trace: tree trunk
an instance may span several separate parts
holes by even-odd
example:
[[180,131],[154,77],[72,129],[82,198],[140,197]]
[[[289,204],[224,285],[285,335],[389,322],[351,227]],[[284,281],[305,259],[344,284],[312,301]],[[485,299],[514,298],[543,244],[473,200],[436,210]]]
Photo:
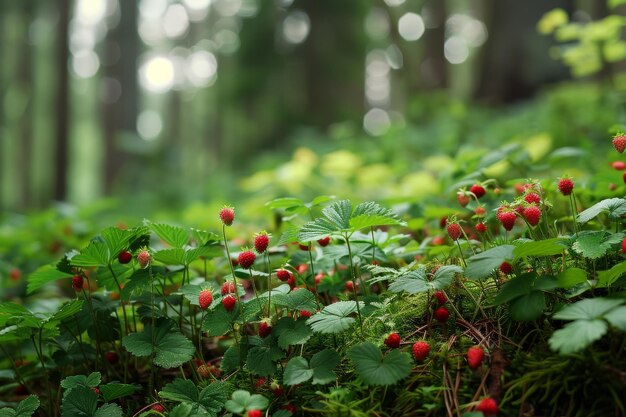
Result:
[[61,201],[65,200],[67,196],[67,183],[69,140],[69,94],[68,87],[69,83],[68,66],[69,53],[68,36],[68,32],[70,9],[70,0],[58,0],[59,20],[57,28],[57,55],[56,59],[57,71],[57,87],[55,108],[54,110],[57,116],[57,122],[55,134],[56,145],[55,154],[55,167],[54,174],[55,178],[54,195],[55,199]]

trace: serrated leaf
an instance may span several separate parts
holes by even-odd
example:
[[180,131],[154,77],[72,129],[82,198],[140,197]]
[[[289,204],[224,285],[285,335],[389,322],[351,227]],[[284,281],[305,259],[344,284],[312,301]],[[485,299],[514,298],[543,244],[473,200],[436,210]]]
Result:
[[76,299],[63,304],[56,312],[49,317],[43,320],[42,324],[43,323],[45,327],[57,326],[59,322],[67,318],[75,315],[81,311],[83,306],[83,300]]
[[248,351],[247,359],[246,363],[251,372],[256,375],[265,376],[272,376],[276,371],[276,364],[274,360],[276,354],[271,347],[263,346],[255,346]]
[[307,381],[313,377],[313,370],[309,368],[308,363],[306,359],[302,357],[293,357],[287,364],[284,371],[283,376],[283,380],[284,384],[288,386],[295,385],[303,383]]
[[266,203],[265,204],[267,208],[271,210],[282,209],[289,209],[297,207],[304,207],[305,205],[303,201],[297,198],[291,197],[284,197],[280,198],[277,198]]
[[81,386],[85,386],[91,388],[97,387],[101,382],[101,376],[100,372],[92,372],[89,376],[81,375],[69,376],[62,380],[60,384],[64,389],[69,390]]
[[340,301],[327,306],[320,312],[314,315],[307,320],[307,322],[315,332],[326,333],[339,333],[346,330],[351,326],[355,319],[349,316],[357,311],[357,306],[355,301]]
[[296,291],[292,291],[286,294],[276,294],[271,301],[276,305],[285,307],[292,310],[306,310],[311,311],[316,309],[316,297],[312,292],[306,289],[299,289]]
[[31,417],[34,412],[39,408],[40,402],[37,396],[32,395],[18,403],[15,409],[5,408],[0,408],[0,417]]
[[168,384],[159,392],[159,396],[162,398],[185,404],[192,405],[191,415],[215,417],[222,409],[229,396],[229,390],[227,385],[218,381],[212,383],[199,392],[198,389],[192,381],[177,378],[172,382]]
[[[193,356],[195,349],[193,343],[178,331],[172,329],[173,325],[171,322],[160,322],[154,329],[151,325],[146,326],[141,333],[132,333],[125,337],[122,342],[123,346],[132,354],[139,357],[149,356],[154,353],[154,364],[164,368],[170,368],[177,367],[190,360]],[[152,344],[152,339],[154,333],[154,347]]]
[[606,199],[599,202],[580,213],[577,217],[577,222],[581,223],[585,223],[593,219],[602,213],[607,213],[611,220],[619,219],[621,215],[626,214],[626,200],[621,198],[609,198],[611,199]]
[[488,276],[505,261],[511,261],[514,257],[513,252],[515,247],[511,245],[502,245],[490,249],[486,251],[473,256],[468,259],[468,264],[464,274],[471,279],[482,279]]
[[532,256],[551,256],[560,254],[568,248],[566,247],[567,239],[557,238],[543,240],[526,242],[516,247],[513,251],[513,255],[515,256],[515,260],[525,257]]
[[112,259],[112,256],[106,243],[96,240],[92,240],[90,244],[71,259],[71,265],[79,267],[106,267]]
[[123,417],[123,412],[121,408],[116,404],[105,404],[97,409],[93,417]]
[[601,338],[606,332],[608,328],[607,323],[600,319],[593,320],[577,320],[567,324],[561,329],[555,331],[549,340],[549,344],[552,349],[562,354],[568,354],[580,351],[590,345],[595,341]]
[[353,230],[358,230],[375,226],[398,225],[407,225],[398,216],[398,215],[391,210],[382,207],[378,204],[374,202],[366,202],[359,204],[351,215],[350,222],[350,228]]
[[186,254],[184,249],[180,248],[171,248],[157,251],[153,253],[153,257],[154,261],[162,263],[166,265],[186,265]]
[[27,294],[31,294],[38,289],[50,282],[55,281],[61,279],[67,279],[72,278],[73,274],[62,272],[58,270],[54,264],[46,265],[39,268],[28,276]]
[[135,385],[119,383],[113,383],[104,384],[99,387],[101,394],[106,402],[112,401],[112,400],[127,396],[132,394],[140,388]]
[[263,396],[258,394],[251,394],[247,391],[243,390],[237,390],[232,393],[231,399],[226,402],[225,406],[228,411],[235,413],[242,414],[247,411],[252,410],[265,410],[269,405],[269,400]]
[[310,362],[310,367],[313,371],[313,384],[326,384],[335,381],[337,377],[333,369],[339,364],[341,360],[338,353],[336,351],[329,349],[325,349],[313,355]]
[[425,270],[422,268],[415,270],[409,271],[404,274],[397,277],[389,286],[389,290],[396,293],[404,291],[411,294],[443,289],[449,286],[453,281],[455,274],[464,272],[461,267],[453,265],[447,265],[439,268],[431,280],[428,280]]
[[587,272],[583,269],[572,267],[558,274],[557,279],[560,286],[564,288],[570,288],[587,281]]
[[105,404],[97,408],[98,399],[96,394],[89,386],[79,385],[70,390],[66,391],[63,397],[61,411],[62,409],[61,417],[74,417],[78,416],[85,417],[122,417],[123,415],[121,408],[115,404]]
[[193,409],[192,405],[188,403],[181,403],[173,408],[168,414],[168,417],[191,417]]
[[310,327],[307,325],[306,320],[302,319],[295,320],[289,317],[282,317],[273,328],[272,332],[277,338],[279,347],[286,350],[291,345],[305,344],[309,340],[313,333]]
[[593,320],[601,317],[610,310],[622,304],[623,300],[618,299],[598,298],[594,298],[592,299],[585,299],[569,305],[557,312],[553,317],[559,320]]
[[226,373],[232,372],[239,368],[240,364],[241,357],[239,351],[239,346],[235,345],[232,345],[225,351],[220,364],[221,369]]
[[509,305],[511,316],[514,320],[523,321],[530,321],[535,320],[540,317],[546,307],[545,294],[540,291],[532,291],[527,294],[525,294],[511,301]]
[[337,230],[349,229],[350,225],[349,226],[350,219],[352,212],[352,203],[348,200],[341,200],[333,203],[327,207],[322,210],[323,215],[330,223],[334,225]]
[[348,356],[356,368],[356,371],[360,379],[368,385],[391,385],[396,383],[408,376],[411,371],[411,360],[408,354],[395,349],[391,350],[384,356],[378,347],[369,342],[365,342],[355,346],[349,350]]
[[611,246],[623,239],[623,234],[618,234],[617,242],[616,243],[614,235],[610,235],[604,231],[599,231],[595,232],[588,232],[584,234],[580,234],[572,246],[572,249],[579,254],[589,259],[597,259],[605,255],[608,250],[611,249]]
[[188,230],[179,227],[161,223],[157,224],[148,222],[148,224],[151,229],[158,237],[169,245],[175,248],[183,248],[187,244],[189,236]]
[[615,281],[626,273],[626,262],[622,262],[615,265],[610,269],[605,271],[598,271],[597,275],[598,277],[597,287],[607,287],[613,284]]

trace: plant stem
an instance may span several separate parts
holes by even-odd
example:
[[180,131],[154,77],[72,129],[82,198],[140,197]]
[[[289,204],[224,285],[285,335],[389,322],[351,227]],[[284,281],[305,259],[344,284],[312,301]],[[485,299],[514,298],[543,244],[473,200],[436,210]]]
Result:
[[38,334],[38,346],[36,342],[35,343],[34,335],[31,335],[31,340],[38,356],[45,375],[45,381],[46,385],[47,397],[48,415],[51,416],[53,415],[53,409],[51,388],[49,374],[44,360],[43,353],[43,348],[42,337],[43,327],[40,327]]
[[259,305],[260,312],[262,313],[263,311],[263,306],[257,292],[252,271],[252,268],[249,268],[249,273],[250,279],[253,289],[255,296]]
[[270,317],[271,313],[271,293],[272,289],[271,278],[272,278],[271,274],[271,270],[270,259],[268,251],[266,250],[265,255],[266,253],[266,261],[268,277],[267,283],[268,293],[267,315],[268,319]]
[[226,225],[222,223],[222,232],[224,244],[227,254],[227,261],[229,265],[231,272],[235,288],[235,292],[236,298],[238,303],[240,303],[239,291],[238,290],[236,278],[234,268],[232,264],[229,248],[228,243],[226,237]]
[[[121,300],[122,311],[123,311],[124,323],[125,335],[128,335],[129,331],[129,325],[127,317],[126,309],[123,300]],[[120,294],[120,299],[121,299],[122,293],[122,289],[120,285],[119,281],[112,268],[111,263],[108,263],[108,268],[111,273],[113,277],[117,287]]]
[[575,233],[576,237],[578,237],[578,232],[576,216],[575,202],[574,197],[574,193],[572,192],[569,196],[570,203],[570,207],[572,212],[572,220]]
[[456,242],[459,249],[460,254],[464,267],[467,267],[467,264],[465,260],[464,255],[459,242],[457,238]]
[[315,285],[315,273],[312,255],[311,251],[312,247],[312,243],[311,243],[308,250],[309,258],[310,265],[311,275],[313,278],[313,285],[315,286],[316,292],[315,290],[317,310],[318,309],[319,310],[320,309],[319,294],[317,293],[317,289]]
[[[349,254],[350,268],[351,273],[353,281],[353,284],[357,281],[356,278],[356,273],[353,262],[353,258],[351,248],[349,241],[349,237],[346,233],[344,236]],[[361,314],[358,296],[356,288],[356,285],[353,285],[353,294],[354,294],[357,309],[357,313],[359,321],[359,325],[362,339],[364,336],[362,315]]]

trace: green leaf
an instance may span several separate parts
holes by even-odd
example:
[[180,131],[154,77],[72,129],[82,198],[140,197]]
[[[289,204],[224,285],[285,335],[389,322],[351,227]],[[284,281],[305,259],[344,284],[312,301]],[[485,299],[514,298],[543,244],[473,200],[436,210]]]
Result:
[[482,279],[488,276],[505,261],[511,261],[514,257],[513,252],[515,247],[511,245],[502,245],[490,249],[486,251],[473,256],[468,259],[468,265],[465,271],[466,276],[471,279]]
[[622,306],[613,309],[604,315],[604,318],[613,326],[623,331],[626,331],[626,306]]
[[47,318],[43,320],[44,326],[48,328],[57,326],[59,322],[67,318],[72,317],[81,311],[83,306],[83,300],[77,299],[68,302],[62,305],[54,314]]
[[123,412],[121,408],[116,404],[104,404],[95,412],[94,417],[123,417]]
[[313,377],[313,370],[309,368],[308,363],[306,359],[302,357],[293,357],[287,364],[283,376],[283,380],[284,384],[289,386],[303,383],[307,381]]
[[43,286],[48,283],[54,281],[61,279],[67,279],[72,277],[74,275],[59,271],[54,264],[49,264],[41,267],[28,276],[27,294],[31,294],[35,291]]
[[264,204],[271,210],[282,209],[287,209],[285,210],[301,207],[305,207],[304,202],[300,199],[292,197],[285,197],[281,198],[277,198]]
[[269,400],[261,395],[255,394],[251,395],[248,391],[241,390],[237,390],[232,393],[231,399],[226,402],[225,406],[227,411],[229,411],[233,413],[242,414],[247,411],[252,410],[265,410],[269,405]]
[[153,253],[153,257],[154,261],[162,263],[166,265],[186,265],[186,253],[184,249],[180,248],[172,248],[158,251]]
[[251,372],[256,375],[265,376],[272,376],[276,371],[276,365],[275,360],[282,356],[282,351],[273,349],[273,348],[266,346],[255,346],[248,351],[247,359],[246,363]]
[[407,225],[393,211],[384,208],[374,202],[364,202],[357,206],[351,216],[349,224],[352,230],[358,230],[375,226],[394,225]]
[[541,315],[546,307],[545,294],[540,291],[532,291],[529,293],[521,296],[510,302],[510,307],[511,316],[514,320],[523,321],[532,321],[538,319]]
[[117,383],[112,382],[101,386],[100,387],[101,394],[106,402],[112,401],[112,400],[127,396],[132,394],[140,388],[138,386],[129,384]]
[[313,355],[310,362],[310,366],[313,371],[313,384],[326,384],[335,381],[337,377],[333,370],[340,362],[339,354],[335,350],[325,349]]
[[214,309],[207,313],[202,324],[202,330],[206,332],[208,336],[222,336],[232,330],[232,326],[237,314],[235,311],[231,312],[226,311],[221,302]]
[[365,342],[355,346],[349,350],[348,356],[355,366],[358,375],[367,385],[392,385],[407,377],[410,373],[412,368],[410,356],[407,354],[396,349],[390,351],[384,356],[378,347],[370,342]]
[[551,256],[560,254],[567,249],[567,240],[560,238],[553,238],[544,240],[524,242],[513,250],[513,255],[515,256],[515,260],[525,257],[532,256]]
[[97,408],[98,399],[96,394],[89,386],[79,385],[70,390],[66,391],[63,397],[61,417],[122,417],[123,413],[120,407],[115,404],[105,404],[99,408]]
[[[177,367],[190,360],[193,356],[195,349],[193,343],[177,330],[172,330],[173,324],[170,322],[161,322],[154,328],[148,324],[141,333],[132,333],[125,337],[122,342],[123,346],[131,353],[135,356],[142,357],[149,356],[154,353],[154,364],[164,368],[172,368]],[[152,344],[152,339],[154,335],[154,347]]]
[[166,385],[159,393],[159,397],[173,401],[192,405],[191,416],[207,416],[216,417],[223,407],[229,396],[229,390],[228,385],[218,381],[212,383],[199,392],[198,389],[192,381],[177,378],[172,382]]
[[81,375],[69,376],[62,380],[60,384],[64,389],[69,390],[80,386],[92,388],[97,387],[101,382],[101,376],[100,372],[92,372],[89,376]]
[[303,310],[314,311],[316,308],[316,297],[311,291],[302,288],[296,291],[292,291],[286,294],[276,294],[271,301],[276,305],[286,307],[292,310]]
[[557,312],[553,317],[559,320],[593,320],[601,317],[610,310],[622,304],[624,301],[619,299],[597,298],[585,299],[569,305]]
[[549,340],[549,344],[552,349],[562,354],[570,354],[581,350],[592,344],[595,341],[601,338],[606,332],[608,328],[607,323],[600,319],[593,320],[577,320],[567,324],[561,329],[555,331]]
[[580,213],[577,217],[577,221],[580,223],[586,223],[602,213],[608,213],[610,219],[615,220],[619,219],[621,215],[626,214],[626,200],[621,198],[609,198],[601,201]]
[[615,281],[626,273],[626,262],[622,262],[613,266],[610,270],[602,271],[598,271],[597,275],[598,279],[597,286],[600,287],[607,287],[613,284]]
[[307,322],[315,332],[326,333],[339,333],[346,330],[351,326],[355,319],[349,316],[357,311],[357,306],[355,301],[340,301],[327,306],[320,312],[314,315],[307,320]]
[[273,333],[277,338],[279,347],[286,349],[291,345],[305,344],[314,333],[304,319],[295,320],[289,317],[282,317],[276,324],[273,329]]
[[0,408],[0,417],[31,417],[34,412],[39,408],[40,402],[37,396],[32,395],[19,402],[15,409],[5,408]]
[[164,386],[162,390],[159,393],[159,397],[176,402],[180,402],[197,403],[199,399],[199,393],[197,387],[191,380],[176,378],[174,381]]
[[464,272],[461,267],[453,265],[448,265],[440,267],[431,280],[428,280],[424,268],[409,271],[403,275],[398,276],[389,286],[389,290],[396,293],[404,291],[410,294],[425,292],[435,290],[443,289],[450,285],[453,281],[455,274]]
[[182,248],[186,245],[188,241],[189,233],[187,230],[180,227],[159,223],[159,224],[147,222],[152,231],[162,240],[172,247],[177,248]]
[[322,212],[323,216],[338,230],[346,230],[350,228],[350,219],[352,212],[352,203],[348,200],[341,200],[333,203],[329,206],[323,209]]
[[239,349],[240,349],[238,345],[232,345],[225,351],[220,364],[221,368],[225,373],[229,373],[234,371],[240,366],[240,362],[241,358],[240,359]]
[[89,245],[72,258],[70,262],[72,266],[81,267],[106,267],[112,259],[112,256],[106,243],[98,240],[92,240]]
[[587,232],[584,234],[580,234],[579,236],[572,246],[572,249],[579,254],[589,259],[597,259],[605,255],[608,250],[610,250],[613,245],[619,242],[623,239],[623,234],[621,233],[611,235],[604,231],[598,231],[594,232]]
[[175,407],[169,412],[168,417],[192,417],[193,408],[191,404],[187,403],[182,403],[180,404],[179,404]]
[[[570,288],[587,281],[587,274],[585,270],[578,268],[572,267],[558,274],[557,279],[560,286],[564,288]],[[624,264],[626,267],[626,262]]]

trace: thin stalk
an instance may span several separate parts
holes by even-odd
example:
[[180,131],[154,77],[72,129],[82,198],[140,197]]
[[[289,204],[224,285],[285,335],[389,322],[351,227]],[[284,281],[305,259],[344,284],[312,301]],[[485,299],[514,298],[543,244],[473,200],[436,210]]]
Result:
[[[126,311],[125,305],[123,301],[121,301],[122,311],[123,311],[124,323],[124,328],[126,332],[125,336],[126,335],[128,335],[129,331],[129,324]],[[122,290],[119,281],[112,268],[111,263],[108,263],[108,268],[111,273],[113,277],[119,292],[121,298]]]
[[464,267],[467,267],[467,263],[466,263],[464,255],[459,242],[457,238],[456,242],[459,249],[460,254]]
[[272,279],[269,253],[266,249],[265,255],[266,253],[266,262],[268,277],[267,283],[268,293],[267,315],[268,319],[270,317],[271,313],[271,292],[272,290],[271,277]]
[[227,261],[229,265],[231,272],[235,288],[235,293],[238,304],[240,303],[239,291],[238,290],[236,278],[234,268],[232,264],[230,253],[227,240],[226,237],[226,225],[222,223],[222,232],[224,244],[227,254]]
[[[179,327],[182,333],[182,324],[183,316],[182,312],[184,303],[184,295],[181,294],[180,300],[179,313]],[[184,269],[183,270],[183,275],[181,287],[185,285],[185,278],[188,274],[189,272],[188,265],[185,265]]]
[[[355,299],[357,309],[357,313],[359,321],[359,325],[361,334],[361,337],[364,337],[363,322],[359,302],[358,296],[356,288],[356,285],[353,285],[353,292]],[[354,284],[356,281],[356,273],[353,262],[353,258],[351,248],[349,241],[349,235],[344,235],[344,236],[349,254],[350,267],[352,278]]]
[[[153,353],[151,355],[151,361],[154,355],[155,337],[155,309],[154,286],[154,278],[152,273],[151,266],[149,266],[149,271],[151,291],[150,295],[151,301],[151,324],[152,328],[151,337],[152,349]],[[154,378],[155,366],[150,366],[149,392],[152,392],[154,385]]]
[[31,335],[31,340],[38,356],[45,375],[45,380],[47,396],[48,415],[51,416],[53,415],[53,411],[52,396],[49,374],[44,360],[43,353],[43,346],[42,339],[43,327],[40,326],[38,336],[38,346],[36,342],[35,343],[34,335]]
[[319,295],[317,292],[317,288],[315,285],[315,275],[316,277],[313,261],[311,250],[312,246],[312,242],[310,246],[309,244],[309,251],[308,249],[309,259],[310,265],[311,275],[313,278],[313,285],[314,285],[316,289],[315,293],[316,297],[316,301],[317,309],[319,310],[321,309],[319,299]]
[[374,262],[375,258],[375,245],[376,245],[374,232],[374,228],[373,225],[370,229],[371,238],[372,246],[372,262]]
[[255,296],[259,305],[260,312],[262,313],[263,311],[263,306],[259,297],[254,280],[253,274],[252,272],[252,268],[248,268],[250,279],[253,289]]
[[[100,337],[97,324],[97,320],[93,306],[92,300],[91,299],[90,292],[86,292],[83,287],[82,291],[84,296],[87,300],[91,316],[93,321],[94,331],[96,339],[96,367],[98,370],[98,363],[102,356],[101,348]],[[120,335],[122,334],[121,323],[120,325]],[[87,278],[88,285],[89,287],[89,278]]]
[[204,361],[202,350],[202,325],[205,315],[205,311],[202,311],[201,315],[200,328],[198,334],[198,351],[201,359]]
[[576,237],[578,237],[578,229],[576,221],[576,213],[574,197],[573,191],[569,196],[570,206],[572,213],[572,220],[575,233]]

